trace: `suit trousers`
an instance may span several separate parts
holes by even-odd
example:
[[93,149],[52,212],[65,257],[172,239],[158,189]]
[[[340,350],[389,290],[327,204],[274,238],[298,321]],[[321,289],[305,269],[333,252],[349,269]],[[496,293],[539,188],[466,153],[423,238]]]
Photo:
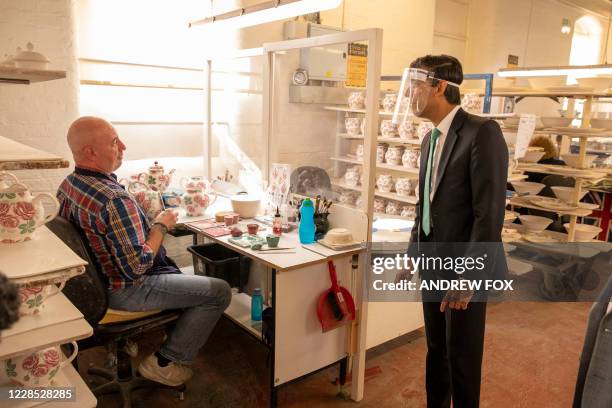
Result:
[[481,366],[483,353],[486,310],[486,302],[470,302],[466,310],[452,310],[447,308],[445,312],[440,312],[440,302],[429,302],[424,301],[423,305],[425,328],[427,341],[426,374],[427,408],[449,408],[452,397],[453,408],[475,408],[479,406],[481,374]]

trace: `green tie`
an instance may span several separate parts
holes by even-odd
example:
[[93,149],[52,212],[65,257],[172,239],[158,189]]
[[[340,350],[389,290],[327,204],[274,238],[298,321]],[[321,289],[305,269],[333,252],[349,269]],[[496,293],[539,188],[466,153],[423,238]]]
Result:
[[427,163],[424,190],[424,197],[422,197],[423,207],[422,216],[423,214],[422,225],[423,230],[426,236],[430,235],[431,230],[430,207],[431,178],[434,156],[434,152],[437,140],[442,133],[436,128],[434,128],[431,133],[428,159]]

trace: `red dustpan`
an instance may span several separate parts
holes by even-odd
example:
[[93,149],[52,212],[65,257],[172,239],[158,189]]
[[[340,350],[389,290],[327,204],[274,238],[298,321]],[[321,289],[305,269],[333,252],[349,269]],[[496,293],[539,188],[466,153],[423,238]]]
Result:
[[317,315],[322,327],[323,332],[331,330],[343,325],[347,324],[355,319],[355,307],[353,299],[349,291],[345,288],[338,285],[336,271],[334,263],[330,259],[328,266],[331,283],[331,288],[322,293],[317,304]]

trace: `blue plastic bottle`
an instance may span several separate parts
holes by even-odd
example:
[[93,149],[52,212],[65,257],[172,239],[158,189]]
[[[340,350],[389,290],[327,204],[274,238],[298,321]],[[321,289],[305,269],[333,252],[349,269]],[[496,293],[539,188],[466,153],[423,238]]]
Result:
[[306,199],[301,203],[300,214],[300,221],[298,230],[299,234],[300,244],[309,244],[315,242],[315,235],[316,229],[314,221],[314,207],[312,202],[310,199]]
[[262,294],[260,288],[255,288],[251,300],[251,317],[252,321],[261,321],[262,319],[263,303],[263,299]]

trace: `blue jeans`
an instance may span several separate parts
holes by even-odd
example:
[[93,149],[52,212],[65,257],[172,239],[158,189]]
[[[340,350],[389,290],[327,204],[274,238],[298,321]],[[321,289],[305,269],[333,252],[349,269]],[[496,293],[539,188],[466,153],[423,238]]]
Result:
[[176,273],[172,274],[148,275],[141,284],[109,292],[109,307],[117,310],[134,311],[145,311],[157,309],[183,309],[174,329],[169,335],[159,351],[161,355],[172,361],[183,364],[190,364],[194,359],[199,349],[204,345],[218,320],[231,301],[231,289],[227,282],[214,278]]

